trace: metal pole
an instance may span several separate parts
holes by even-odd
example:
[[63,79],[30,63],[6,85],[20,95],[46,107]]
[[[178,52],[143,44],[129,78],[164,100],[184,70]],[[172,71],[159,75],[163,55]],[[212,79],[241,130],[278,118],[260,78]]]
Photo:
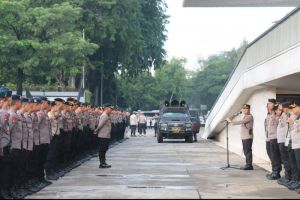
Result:
[[101,106],[103,106],[103,64],[101,67]]
[[[83,89],[85,89],[85,66],[83,66]],[[85,31],[83,28],[83,41],[85,41]]]
[[230,167],[229,158],[229,142],[228,129],[229,123],[230,122],[226,121],[227,125],[226,123],[226,129],[227,143],[227,167]]

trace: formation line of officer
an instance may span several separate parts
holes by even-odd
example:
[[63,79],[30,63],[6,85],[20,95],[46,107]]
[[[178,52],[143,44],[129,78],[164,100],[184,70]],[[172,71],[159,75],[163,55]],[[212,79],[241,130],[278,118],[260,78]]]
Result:
[[[52,103],[44,97],[38,97],[31,99],[24,98],[17,95],[12,95],[12,91],[4,87],[0,87],[0,199],[21,199],[30,194],[34,193],[51,184],[50,180],[56,180],[95,154],[99,146],[99,136],[95,131],[98,126],[100,117],[104,111],[104,108],[98,107],[93,108],[87,104],[81,103],[69,97],[66,102],[60,98],[55,99]],[[127,125],[128,113],[115,109],[111,111],[110,119],[111,127],[110,142],[118,141],[124,138],[124,132]],[[100,149],[104,147],[100,146]]]
[[[281,103],[276,101],[276,99],[269,99],[267,105],[267,115],[264,122],[266,141],[266,150],[271,163],[272,169],[271,173],[266,174],[266,178],[270,180],[277,180],[278,184],[282,185],[299,193],[300,195],[300,105],[288,102]],[[243,148],[246,159],[246,166],[241,168],[244,170],[253,170],[252,161],[253,126],[253,117],[250,112],[250,105],[246,104],[243,107],[243,112],[244,116],[242,120],[236,121],[232,121],[232,118],[225,119],[235,125],[241,125],[241,137],[243,144]],[[281,178],[281,172],[284,167],[284,176]]]

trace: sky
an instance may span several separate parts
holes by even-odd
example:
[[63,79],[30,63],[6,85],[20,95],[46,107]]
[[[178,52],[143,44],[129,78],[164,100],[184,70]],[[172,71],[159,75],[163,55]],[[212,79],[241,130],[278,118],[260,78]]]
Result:
[[269,28],[277,21],[278,21],[295,8],[210,8],[184,8],[182,5],[184,0],[165,0],[168,6],[167,13],[169,16],[169,23],[166,27],[168,32],[167,34],[168,38],[165,45],[165,48],[167,52],[167,59],[171,59],[172,57],[185,58],[188,60],[186,68],[194,71],[198,66],[197,62],[198,58],[202,58],[206,59],[209,55],[216,54],[221,52],[230,50],[233,48],[238,48],[244,39],[251,42]]

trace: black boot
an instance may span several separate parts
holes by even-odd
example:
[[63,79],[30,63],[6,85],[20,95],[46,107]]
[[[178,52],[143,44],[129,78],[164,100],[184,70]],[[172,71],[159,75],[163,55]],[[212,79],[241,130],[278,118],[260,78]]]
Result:
[[292,181],[288,184],[287,188],[288,186],[288,189],[293,190],[299,189],[300,187],[300,185],[298,181]]
[[9,191],[5,189],[1,189],[0,195],[0,199],[15,199],[13,197]]
[[273,172],[267,176],[267,179],[270,180],[277,180],[281,178],[280,173],[281,172]]
[[280,179],[277,180],[277,183],[280,185],[284,185],[284,186],[288,184],[291,180],[291,178],[289,176],[285,175],[285,176],[280,178]]
[[111,165],[106,164],[108,163],[102,163],[104,164],[100,164],[99,168],[111,168]]
[[254,169],[252,165],[246,165],[246,166],[239,168],[242,170],[253,170]]
[[22,194],[17,186],[13,186],[10,191],[10,193],[14,200],[15,199],[22,199],[26,196],[23,194]]

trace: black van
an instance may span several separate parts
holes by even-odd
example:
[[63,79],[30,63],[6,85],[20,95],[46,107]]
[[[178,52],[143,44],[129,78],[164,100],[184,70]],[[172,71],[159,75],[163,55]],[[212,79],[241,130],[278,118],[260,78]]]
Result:
[[185,102],[186,101],[177,102],[179,101],[175,100],[171,102],[171,104],[167,101],[166,100],[165,104],[160,111],[160,114],[158,122],[158,127],[157,133],[158,131],[157,139],[158,143],[163,143],[163,139],[185,139],[185,141],[189,143],[193,143],[193,124],[191,120],[191,116],[189,112],[189,109]]

